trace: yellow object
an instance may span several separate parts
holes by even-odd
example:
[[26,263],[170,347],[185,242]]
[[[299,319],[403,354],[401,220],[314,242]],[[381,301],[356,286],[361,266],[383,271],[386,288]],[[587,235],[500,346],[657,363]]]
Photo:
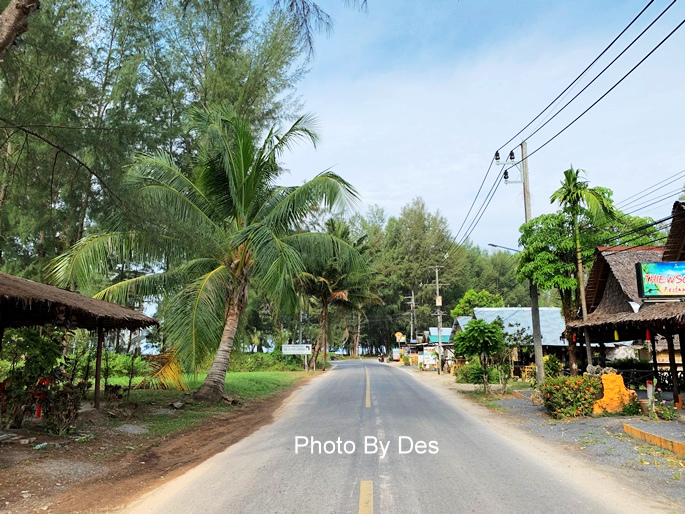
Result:
[[636,397],[636,392],[626,389],[622,376],[617,374],[606,374],[602,376],[602,381],[604,392],[604,396],[600,400],[596,401],[593,407],[594,414],[615,413],[622,411],[623,407],[629,403],[632,397]]
[[615,341],[618,341],[619,340],[619,336],[617,330],[616,331],[615,329],[614,334]]

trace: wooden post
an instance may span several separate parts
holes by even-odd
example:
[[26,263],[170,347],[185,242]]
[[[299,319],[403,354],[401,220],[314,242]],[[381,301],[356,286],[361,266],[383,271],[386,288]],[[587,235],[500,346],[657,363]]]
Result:
[[678,334],[680,347],[681,361],[681,366],[683,369],[683,374],[685,378],[685,332],[681,332]]
[[673,398],[674,404],[678,409],[682,409],[682,404],[680,394],[680,390],[677,372],[677,365],[675,361],[675,352],[673,340],[673,336],[670,332],[666,336],[668,347],[670,372],[671,374],[673,386]]
[[101,368],[102,353],[103,349],[104,339],[104,331],[103,324],[102,320],[98,320],[98,334],[96,356],[95,385],[95,394],[94,405],[95,409],[100,409],[100,390]]
[[651,339],[652,356],[655,378],[654,376],[655,387],[659,380],[658,365],[657,357],[656,352],[656,345],[655,341],[657,334],[654,332]]

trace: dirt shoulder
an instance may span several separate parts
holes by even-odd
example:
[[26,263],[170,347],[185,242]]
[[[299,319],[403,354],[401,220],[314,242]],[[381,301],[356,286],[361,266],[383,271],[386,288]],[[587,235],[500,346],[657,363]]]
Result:
[[[23,436],[28,444],[0,444],[0,513],[39,512],[67,513],[82,512],[102,512],[122,509],[128,499],[145,492],[182,473],[249,435],[262,426],[272,422],[274,414],[291,394],[314,376],[304,379],[263,399],[257,399],[224,413],[210,415],[192,427],[180,429],[163,436],[141,433],[140,425],[134,422],[112,423],[107,412],[90,412],[83,416],[82,425],[89,428],[86,436],[66,438],[52,438],[27,432]],[[47,443],[43,448],[33,449],[39,443]]]

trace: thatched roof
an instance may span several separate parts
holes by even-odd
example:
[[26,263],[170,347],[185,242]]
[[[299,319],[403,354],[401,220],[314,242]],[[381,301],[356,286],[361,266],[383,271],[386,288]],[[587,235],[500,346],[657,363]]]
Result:
[[598,310],[605,313],[622,312],[633,312],[629,302],[641,303],[638,293],[635,264],[639,262],[660,262],[665,248],[652,246],[630,247],[621,246],[619,247],[601,247],[597,249],[593,266],[591,270],[586,289],[586,297],[588,313],[592,313]]
[[50,324],[54,324],[59,316],[69,320],[71,327],[95,330],[101,322],[103,330],[120,329],[134,330],[158,324],[156,320],[126,307],[84,296],[80,294],[6,274],[0,272],[0,323],[6,328]]
[[672,217],[670,229],[663,256],[663,261],[685,261],[685,206],[681,201],[676,201],[673,206],[672,211]]

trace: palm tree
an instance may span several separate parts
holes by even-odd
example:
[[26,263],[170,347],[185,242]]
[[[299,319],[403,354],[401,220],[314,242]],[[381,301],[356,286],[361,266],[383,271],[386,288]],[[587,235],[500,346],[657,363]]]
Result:
[[[328,343],[327,338],[328,330],[329,310],[332,305],[340,306],[347,310],[360,310],[361,300],[365,286],[369,281],[371,272],[363,258],[357,261],[333,259],[322,260],[305,253],[304,258],[308,265],[307,271],[300,274],[297,279],[298,289],[303,295],[315,299],[320,306],[319,328],[318,337],[309,362],[310,370],[314,367],[318,354],[323,350],[323,370],[326,366]],[[344,221],[336,219],[328,219],[324,224],[327,234],[331,237],[350,245],[361,256],[362,240],[352,241],[349,227]]]
[[[552,194],[550,198],[551,203],[557,202],[571,216],[576,252],[577,276],[580,295],[583,320],[587,320],[587,310],[585,292],[583,267],[580,240],[579,219],[581,208],[585,207],[593,218],[602,215],[613,218],[613,208],[608,199],[596,188],[589,188],[587,180],[580,180],[580,174],[586,174],[586,170],[576,169],[571,168],[564,171],[564,179],[561,183],[561,187]],[[585,329],[585,341],[588,365],[592,364],[592,353],[588,331]]]
[[362,259],[350,245],[328,234],[292,231],[313,211],[323,206],[330,209],[349,206],[357,199],[353,187],[334,173],[324,172],[298,187],[278,187],[273,182],[283,172],[276,159],[299,140],[317,141],[312,118],[304,115],[285,131],[272,128],[260,142],[247,121],[224,109],[216,108],[207,111],[192,111],[192,133],[200,139],[199,149],[193,154],[189,166],[181,168],[168,154],[145,155],[138,158],[127,176],[136,213],[136,230],[118,230],[85,238],[53,262],[50,271],[53,281],[61,285],[85,283],[95,275],[108,274],[112,255],[126,256],[132,263],[165,263],[161,272],[123,281],[102,290],[97,297],[118,302],[130,297],[172,297],[164,313],[167,340],[173,345],[186,370],[202,370],[211,364],[207,378],[194,396],[200,401],[216,401],[222,398],[227,370],[238,324],[246,305],[249,286],[257,287],[281,310],[293,309],[297,300],[294,278],[305,271],[304,256],[355,263]]

